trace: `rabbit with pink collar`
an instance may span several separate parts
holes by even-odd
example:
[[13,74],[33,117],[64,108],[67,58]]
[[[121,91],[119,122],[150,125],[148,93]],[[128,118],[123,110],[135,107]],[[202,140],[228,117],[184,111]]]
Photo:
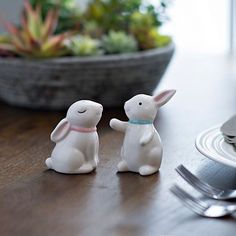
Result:
[[77,174],[88,173],[92,171],[97,167],[98,161],[98,153],[99,143],[97,131],[96,126],[100,120],[102,115],[103,108],[101,104],[92,101],[86,100],[81,100],[72,104],[69,108],[67,112],[66,118],[62,119],[58,124],[51,134],[51,140],[57,144],[52,151],[51,157],[47,158],[46,163],[47,167],[61,173],[73,174]]
[[111,119],[110,124],[111,128],[118,131],[125,133],[123,144],[121,151],[121,160],[118,165],[118,172],[124,172],[129,171],[136,172],[143,176],[150,175],[158,171],[160,167],[162,159],[162,146],[160,137],[153,124],[153,122],[156,116],[158,109],[170,100],[176,91],[174,90],[166,90],[153,97],[148,95],[142,94],[137,95],[132,98],[126,102],[124,107],[126,115],[129,119],[128,123],[117,119]]

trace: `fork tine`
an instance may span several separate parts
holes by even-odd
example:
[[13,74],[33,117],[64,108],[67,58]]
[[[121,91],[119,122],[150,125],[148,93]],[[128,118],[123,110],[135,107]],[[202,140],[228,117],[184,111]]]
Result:
[[200,205],[193,201],[187,198],[186,199],[184,195],[182,195],[182,191],[179,191],[179,187],[175,185],[170,188],[170,190],[184,205],[192,211],[199,215],[205,216],[204,215],[204,210],[207,208],[202,208]]
[[192,211],[196,213],[201,215],[203,214],[203,210],[197,207],[189,202],[184,200],[183,196],[181,195],[176,191],[172,188],[170,190],[175,196],[176,197],[180,200],[180,202]]
[[202,210],[198,208],[195,208],[192,204],[188,202],[183,200],[181,196],[180,196],[176,193],[173,191],[172,192],[179,200],[179,201],[191,211],[199,215],[203,216],[204,214]]
[[179,165],[176,169],[177,172],[183,177],[187,180],[189,179],[195,181],[197,181],[195,182],[201,184],[201,187],[204,187],[204,189],[209,190],[209,189],[211,190],[212,188],[213,187],[208,184],[204,182],[199,179],[193,174],[185,167],[183,165]]
[[203,210],[204,210],[210,206],[206,203],[202,201],[201,200],[194,197],[181,188],[177,185],[174,185],[173,187],[175,190],[177,192],[184,198],[193,204],[197,206]]
[[199,213],[204,211],[204,209],[200,206],[191,200],[188,200],[190,199],[184,197],[175,187],[172,187],[170,190],[183,204],[188,206],[188,207],[193,209],[194,210],[199,212]]
[[227,215],[233,214],[236,210],[236,205],[232,205],[230,204],[226,206],[223,206],[220,204],[213,203],[211,204],[206,203],[208,202],[202,201],[198,198],[193,197],[192,195],[188,193],[177,185],[175,185],[170,188],[170,191],[188,208],[197,214],[198,214],[205,217],[216,218],[223,217]]
[[185,166],[180,165],[175,169],[180,176],[188,182],[188,183],[201,192],[205,193],[206,194],[212,193],[211,188],[210,190],[208,186],[205,185],[208,185],[200,180],[184,167]]
[[207,183],[204,182],[199,179],[194,175],[186,168],[182,165],[179,165],[176,169],[177,173],[183,178],[190,184],[201,192],[209,196],[212,196],[212,194],[217,195],[221,193],[223,191],[212,186]]

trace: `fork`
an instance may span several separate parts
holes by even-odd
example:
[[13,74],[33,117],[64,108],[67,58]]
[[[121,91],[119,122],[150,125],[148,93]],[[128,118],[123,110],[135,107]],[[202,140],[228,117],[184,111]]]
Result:
[[236,190],[227,189],[225,190],[214,187],[205,182],[204,182],[197,177],[193,174],[186,168],[182,165],[180,165],[175,169],[180,176],[185,180],[193,187],[201,193],[211,198],[221,200],[226,200],[236,198]]
[[186,192],[178,186],[176,185],[175,185],[170,188],[170,191],[188,208],[195,213],[202,216],[206,217],[217,218],[227,216],[233,214],[236,210],[236,205],[225,205],[225,206],[217,204],[210,204],[205,201],[199,199],[194,197]]

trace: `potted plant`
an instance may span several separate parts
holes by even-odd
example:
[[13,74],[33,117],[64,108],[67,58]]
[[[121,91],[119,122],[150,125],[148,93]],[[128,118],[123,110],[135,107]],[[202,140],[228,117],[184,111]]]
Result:
[[[158,28],[162,23],[161,19],[165,16],[165,0],[162,0],[157,8],[151,5],[143,5],[140,0],[91,0],[85,12],[80,12],[72,0],[57,1],[49,0],[45,1],[39,0],[31,0],[31,2],[25,1],[20,26],[15,26],[9,22],[5,22],[5,27],[9,33],[0,36],[0,98],[10,104],[32,108],[63,109],[73,102],[80,99],[88,99],[95,100],[106,106],[122,106],[125,100],[138,93],[151,93],[156,87],[167,67],[174,52],[174,46],[170,37],[159,33]],[[45,4],[40,5],[41,1]]]

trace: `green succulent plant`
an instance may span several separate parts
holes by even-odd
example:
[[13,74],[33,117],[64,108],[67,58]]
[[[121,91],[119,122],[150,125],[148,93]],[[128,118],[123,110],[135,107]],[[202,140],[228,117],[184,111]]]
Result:
[[99,25],[95,22],[97,21],[86,21],[88,22],[84,22],[83,29],[82,31],[84,35],[88,35],[93,38],[101,38],[104,32],[103,31],[101,27],[99,27]]
[[81,12],[76,5],[76,0],[30,0],[30,2],[33,7],[34,8],[39,5],[41,6],[42,17],[45,19],[48,12],[48,11],[53,10],[57,10],[58,12],[58,23],[55,29],[55,33],[59,33],[70,30],[77,30],[77,31],[81,28],[82,14]]
[[146,13],[142,13],[138,11],[137,11],[132,14],[131,19],[130,27],[130,31],[134,36],[138,42],[139,48],[142,50],[153,48],[156,46],[156,37],[155,37],[153,29],[154,29],[154,21],[152,16]]
[[108,35],[104,36],[102,40],[102,45],[104,49],[107,54],[115,54],[132,52],[137,51],[137,43],[135,39],[132,35],[128,35],[124,32],[120,31],[116,32],[114,31],[110,31]]
[[98,40],[93,39],[89,36],[78,35],[80,36],[76,36],[69,40],[68,47],[72,54],[76,56],[87,56],[98,55],[102,54],[102,50],[100,48],[100,44]]
[[12,48],[10,44],[10,37],[7,35],[0,35],[0,56],[14,56],[15,54],[12,50]]
[[86,19],[90,21],[91,20],[95,21],[103,30],[106,34],[107,33],[111,30],[120,31],[127,31],[128,27],[128,24],[130,16],[134,11],[138,10],[141,4],[141,0],[93,0],[89,3],[86,14]]
[[5,43],[9,43],[10,41],[10,37],[8,35],[4,34],[2,35],[0,35],[0,44],[3,43],[1,44]]
[[41,17],[41,12],[39,7],[33,8],[28,1],[24,1],[24,11],[21,17],[22,22],[21,27],[19,27],[7,21],[4,21],[5,27],[9,34],[7,42],[0,43],[0,47],[1,51],[6,50],[20,56],[34,58],[45,58],[56,57],[64,55],[67,51],[64,45],[64,40],[70,35],[69,33],[57,35],[53,34],[54,29],[57,22],[57,11],[49,11],[44,21]]
[[143,13],[136,11],[138,12],[134,12],[132,16],[131,16],[130,31],[134,36],[138,42],[139,48],[142,50],[153,49],[151,48],[161,47],[165,46],[170,43],[171,39],[169,36],[161,35],[158,33],[158,29],[155,25],[155,19],[147,12],[148,13]]
[[149,29],[155,26],[154,18],[150,14],[146,13],[141,13],[140,11],[136,11],[131,15],[130,28],[133,29],[140,29],[147,28]]
[[153,17],[154,23],[156,27],[158,27],[162,25],[164,23],[169,19],[166,13],[166,10],[169,5],[171,1],[172,0],[160,0],[155,3],[155,6],[151,4],[147,5],[146,8],[146,12]]
[[156,40],[157,46],[158,47],[164,47],[171,43],[172,41],[171,37],[167,35],[161,35],[159,34]]
[[142,9],[142,12],[146,12],[152,19],[153,23],[157,28],[159,26],[167,19],[166,14],[166,9],[168,5],[169,0],[160,0],[156,2],[155,7],[151,4],[143,4],[143,0],[92,0],[89,4],[85,15],[87,20],[92,20],[96,21],[101,28],[103,28],[106,33],[111,30],[122,31],[128,31],[130,22],[131,21],[131,17],[134,12],[140,12],[140,9]]
[[[22,12],[21,21],[21,25],[14,25],[9,22],[4,22],[9,35],[0,36],[0,56],[5,55],[19,56],[35,58],[43,58],[63,56],[68,53],[67,48],[74,55],[84,56],[95,55],[103,53],[110,54],[133,52],[139,50],[145,50],[168,45],[171,41],[170,37],[159,33],[158,27],[166,20],[166,9],[170,0],[158,0],[155,6],[147,3],[141,0],[90,0],[86,10],[82,13],[77,6],[77,0],[25,0],[25,6]],[[63,43],[69,38],[73,37],[74,33],[81,35],[71,39],[68,47]]]

